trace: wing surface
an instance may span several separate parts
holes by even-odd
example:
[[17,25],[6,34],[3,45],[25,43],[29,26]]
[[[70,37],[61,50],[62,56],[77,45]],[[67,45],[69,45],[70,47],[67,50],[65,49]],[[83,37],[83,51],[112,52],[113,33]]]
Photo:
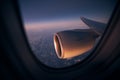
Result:
[[106,24],[104,23],[99,22],[95,21],[82,17],[80,17],[82,21],[92,29],[92,30],[101,35],[104,31],[106,26]]

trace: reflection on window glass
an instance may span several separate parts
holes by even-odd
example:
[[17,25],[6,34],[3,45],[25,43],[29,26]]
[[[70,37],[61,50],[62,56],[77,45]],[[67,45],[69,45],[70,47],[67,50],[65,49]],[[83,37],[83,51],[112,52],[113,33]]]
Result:
[[94,48],[96,44],[100,38],[109,20],[111,14],[114,8],[116,1],[117,0],[19,0],[20,6],[21,11],[25,29],[29,42],[30,45],[34,55],[35,55],[38,60],[48,66],[56,68],[60,68],[69,66],[77,63],[81,61],[87,57]]

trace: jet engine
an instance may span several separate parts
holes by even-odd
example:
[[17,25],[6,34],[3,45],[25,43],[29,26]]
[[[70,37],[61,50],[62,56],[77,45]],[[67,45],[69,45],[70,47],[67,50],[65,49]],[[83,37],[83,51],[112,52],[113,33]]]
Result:
[[66,59],[71,58],[76,56],[81,55],[92,49],[95,43],[95,42],[99,35],[97,33],[90,29],[75,29],[77,30],[72,30],[62,31],[54,34],[54,43],[55,49],[57,56],[61,59]]

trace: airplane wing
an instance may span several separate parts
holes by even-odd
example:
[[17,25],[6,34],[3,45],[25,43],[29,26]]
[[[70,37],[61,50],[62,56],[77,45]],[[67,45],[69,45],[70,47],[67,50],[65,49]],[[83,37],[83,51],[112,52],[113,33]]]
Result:
[[80,17],[82,21],[86,24],[94,31],[100,35],[104,32],[106,25],[107,24],[95,21],[82,17]]

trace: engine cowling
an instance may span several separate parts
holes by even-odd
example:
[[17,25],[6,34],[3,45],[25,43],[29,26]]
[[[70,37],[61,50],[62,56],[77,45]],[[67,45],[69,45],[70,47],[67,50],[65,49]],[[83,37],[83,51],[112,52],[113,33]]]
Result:
[[96,39],[96,37],[97,39],[99,35],[90,29],[78,29],[76,30],[72,30],[62,31],[54,34],[54,42],[55,50],[57,55],[60,59],[64,59],[71,58],[76,56],[81,55],[92,49],[95,43]]

